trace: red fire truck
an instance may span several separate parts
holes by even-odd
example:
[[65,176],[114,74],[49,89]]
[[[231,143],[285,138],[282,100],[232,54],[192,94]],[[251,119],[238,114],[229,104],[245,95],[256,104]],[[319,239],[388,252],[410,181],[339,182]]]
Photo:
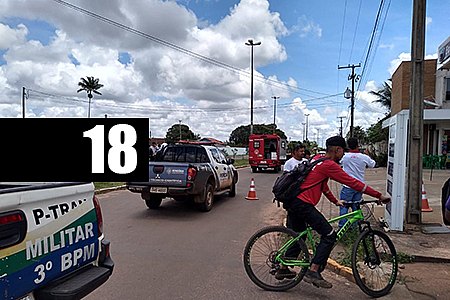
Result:
[[252,134],[249,138],[249,163],[252,169],[252,172],[256,173],[260,170],[264,170],[268,168],[273,168],[277,172],[281,171],[281,166],[286,160],[286,152],[287,144],[285,139],[281,139],[278,135],[274,134]]

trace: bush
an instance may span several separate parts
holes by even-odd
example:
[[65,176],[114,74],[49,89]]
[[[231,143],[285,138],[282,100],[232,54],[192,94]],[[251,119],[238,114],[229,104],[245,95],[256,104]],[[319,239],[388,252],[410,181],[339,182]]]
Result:
[[375,156],[374,160],[376,161],[376,165],[379,167],[386,167],[387,165],[388,156],[387,153],[382,153],[380,154]]

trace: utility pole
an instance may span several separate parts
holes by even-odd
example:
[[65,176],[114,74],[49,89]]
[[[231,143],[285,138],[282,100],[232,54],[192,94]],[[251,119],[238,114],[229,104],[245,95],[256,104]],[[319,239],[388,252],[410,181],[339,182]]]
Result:
[[407,186],[406,209],[406,223],[411,224],[421,224],[422,219],[421,210],[421,197],[422,177],[423,131],[423,87],[425,32],[426,0],[413,0],[413,7],[412,32],[411,57],[411,92],[409,110],[408,156],[407,171],[408,184]]
[[303,122],[302,121],[303,128],[302,132],[303,136],[302,141],[305,141],[305,131],[306,129],[305,124],[307,123]]
[[253,63],[253,55],[254,51],[253,50],[254,46],[262,45],[261,44],[261,42],[258,42],[254,43],[252,39],[249,39],[248,42],[244,43],[246,44],[244,45],[251,46],[251,119],[250,130],[250,134],[253,134],[253,68],[254,70]]
[[305,114],[306,120],[306,128],[305,132],[306,138],[306,142],[308,139],[308,116],[311,114]]
[[25,110],[26,112],[25,105],[25,100],[28,99],[28,95],[26,91],[26,88],[24,87],[22,87],[22,118],[25,118]]
[[179,140],[181,141],[182,136],[181,125],[181,120],[179,120]]
[[272,97],[274,100],[274,115],[273,117],[274,121],[273,119],[274,128],[274,132],[275,134],[276,122],[276,100],[280,98],[279,96],[272,96]]
[[341,138],[343,135],[343,126],[342,119],[347,117],[343,116],[341,116],[337,118],[341,119],[340,120],[340,131],[339,131]]
[[346,66],[339,66],[338,64],[338,69],[344,69],[351,68],[352,70],[351,76],[350,74],[347,79],[352,81],[351,98],[350,96],[351,102],[351,114],[350,133],[350,137],[353,137],[354,117],[354,96],[355,92],[354,89],[355,81],[358,81],[359,79],[359,75],[357,76],[354,71],[354,69],[361,66],[360,64],[354,65],[355,64],[350,65],[350,64]]

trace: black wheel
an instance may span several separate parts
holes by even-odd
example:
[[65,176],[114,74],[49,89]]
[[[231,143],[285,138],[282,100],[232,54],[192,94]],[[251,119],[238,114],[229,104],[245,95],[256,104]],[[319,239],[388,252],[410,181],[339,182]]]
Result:
[[363,292],[372,297],[382,297],[389,293],[396,281],[398,266],[397,256],[395,248],[389,237],[383,232],[376,230],[367,230],[362,232],[355,242],[352,252],[352,267],[353,275],[357,284]]
[[158,209],[160,206],[162,201],[162,197],[160,196],[151,195],[150,193],[146,193],[141,195],[142,199],[144,199],[147,207],[150,209]]
[[200,201],[196,201],[194,200],[197,204],[200,210],[206,212],[211,210],[213,203],[214,196],[213,187],[210,183],[207,183],[205,188],[202,194],[196,197],[202,197]]
[[257,173],[258,169],[257,167],[252,167],[252,171],[253,173]]
[[[244,250],[244,256],[243,258],[245,270],[250,279],[258,286],[266,290],[273,291],[285,291],[297,285],[302,279],[307,270],[307,267],[295,267],[289,269],[297,273],[293,279],[285,279],[279,280],[275,278],[276,272],[282,267],[280,263],[274,260],[278,253],[277,250],[288,240],[297,236],[297,233],[283,226],[270,226],[261,229],[252,236],[247,243]],[[286,254],[295,256],[295,259],[303,259],[309,266],[309,253],[306,244],[301,238],[297,243],[290,247],[295,253],[289,254],[289,248]]]
[[232,186],[231,184],[230,190],[228,194],[229,197],[235,197],[236,195],[236,184],[233,180]]

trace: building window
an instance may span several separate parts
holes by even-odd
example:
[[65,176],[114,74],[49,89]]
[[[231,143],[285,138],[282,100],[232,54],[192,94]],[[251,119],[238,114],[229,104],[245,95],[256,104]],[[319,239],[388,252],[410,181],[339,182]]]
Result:
[[450,78],[447,78],[445,79],[446,83],[446,87],[445,100],[450,100]]

